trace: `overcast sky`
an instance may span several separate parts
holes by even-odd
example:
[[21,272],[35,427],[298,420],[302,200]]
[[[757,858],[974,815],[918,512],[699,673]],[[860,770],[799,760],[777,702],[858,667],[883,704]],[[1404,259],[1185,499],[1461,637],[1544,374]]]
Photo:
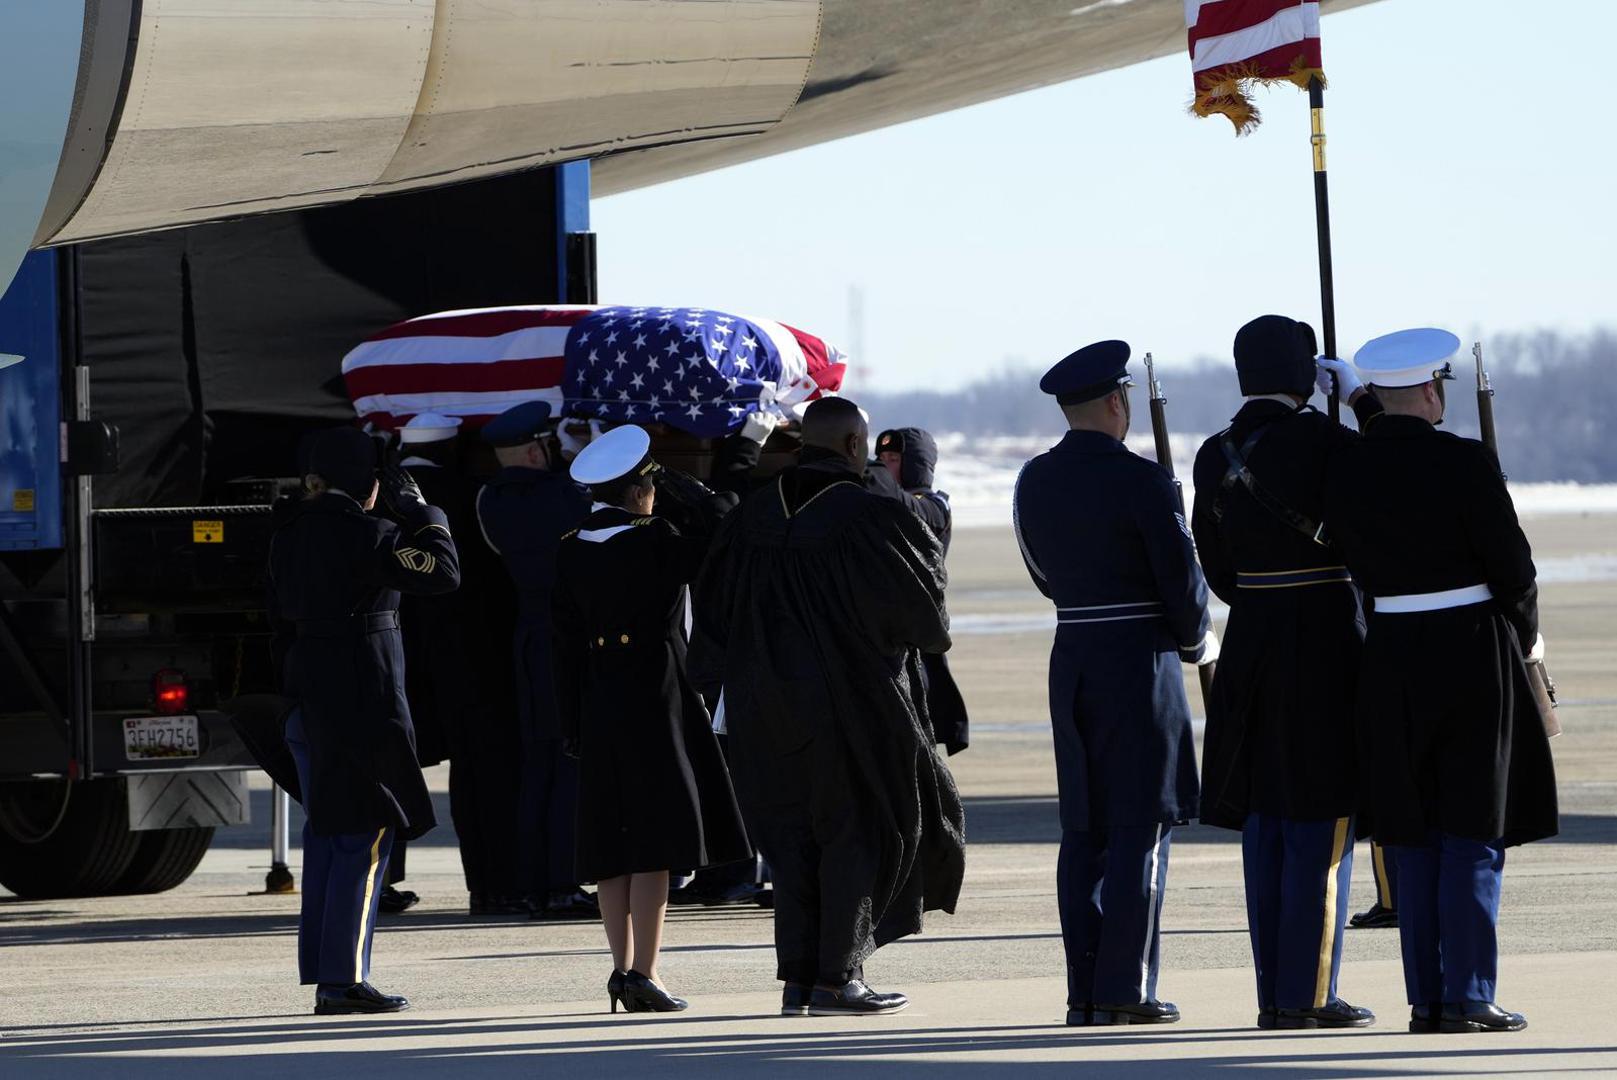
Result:
[[[1306,94],[1284,86],[1260,94],[1265,125],[1239,140],[1225,120],[1189,117],[1189,59],[1173,57],[595,202],[604,302],[702,305],[781,319],[851,348],[849,288],[864,291],[866,382],[887,389],[927,384],[953,388],[1008,362],[1042,367],[1089,340],[1119,336],[1167,361],[1226,356],[1238,325],[1267,310],[1319,319]],[[1617,2],[1606,0],[1385,0],[1323,20],[1340,351],[1390,329],[1423,324],[1446,326],[1466,337],[1549,326],[1575,333],[1617,321],[1617,209],[1611,78],[1602,53],[1617,37]]]

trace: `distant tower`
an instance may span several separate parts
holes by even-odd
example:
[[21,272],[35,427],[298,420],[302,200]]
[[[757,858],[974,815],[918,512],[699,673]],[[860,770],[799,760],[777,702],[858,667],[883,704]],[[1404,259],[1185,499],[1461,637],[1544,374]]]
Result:
[[867,359],[865,333],[864,308],[864,291],[862,285],[854,284],[848,287],[848,315],[847,324],[849,339],[847,343],[850,355],[850,369],[848,373],[848,382],[856,391],[867,384],[872,374],[872,368]]

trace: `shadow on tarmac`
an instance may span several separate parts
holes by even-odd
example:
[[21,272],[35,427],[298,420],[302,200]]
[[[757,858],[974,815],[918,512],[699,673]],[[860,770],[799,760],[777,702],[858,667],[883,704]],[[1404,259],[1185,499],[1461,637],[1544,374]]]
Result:
[[[291,1073],[304,1078],[345,1075],[360,1063],[383,1063],[392,1079],[533,1075],[541,1066],[547,1075],[585,1077],[598,1075],[680,1077],[821,1075],[832,1065],[840,1078],[891,1077],[924,1070],[928,1077],[1004,1074],[1069,1078],[1077,1065],[1088,1076],[1127,1078],[1224,1078],[1258,1066],[1301,1080],[1335,1080],[1367,1072],[1391,1076],[1429,1075],[1440,1060],[1452,1066],[1454,1055],[1483,1055],[1508,1071],[1589,1071],[1538,1067],[1545,1056],[1617,1055],[1617,1046],[1511,1048],[1505,1040],[1455,1038],[1451,1047],[1414,1046],[1396,1026],[1351,1033],[1269,1033],[1263,1040],[1285,1039],[1292,1052],[1246,1056],[1220,1051],[1224,1044],[1252,1041],[1254,1032],[1197,1029],[1071,1028],[1049,1025],[893,1029],[877,1021],[853,1021],[846,1031],[831,1035],[819,1025],[792,1030],[796,1021],[746,1016],[610,1019],[601,1014],[490,1019],[288,1018],[285,1023],[238,1025],[228,1021],[177,1031],[159,1030],[163,1022],[150,1022],[141,1031],[29,1029],[8,1034],[0,1043],[0,1074],[27,1065],[31,1076],[100,1077],[113,1068],[122,1079],[218,1077],[223,1060],[236,1080]],[[1085,1045],[1115,1053],[1135,1046],[1154,1055],[1134,1060],[1082,1060]],[[600,1036],[598,1028],[611,1022],[638,1025],[633,1037]],[[1006,1061],[1000,1054],[1064,1054],[1064,1061]],[[749,1023],[753,1030],[715,1032],[707,1025]],[[1184,1048],[1170,1061],[1153,1052],[1168,1046]],[[906,1063],[905,1055],[950,1058]],[[392,1039],[410,1039],[410,1046],[386,1045]],[[377,1040],[377,1046],[356,1045],[357,1040]],[[1364,1049],[1344,1049],[1345,1038]],[[1309,1039],[1328,1041],[1310,1050]],[[386,1058],[364,1056],[368,1048]]]

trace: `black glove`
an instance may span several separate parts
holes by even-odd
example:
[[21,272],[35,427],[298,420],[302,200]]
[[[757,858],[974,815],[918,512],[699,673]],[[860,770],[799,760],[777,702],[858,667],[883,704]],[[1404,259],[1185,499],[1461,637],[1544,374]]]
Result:
[[428,507],[420,488],[408,472],[398,465],[389,465],[382,470],[379,477],[380,495],[386,507],[395,517],[403,519],[417,516]]
[[578,738],[564,737],[562,740],[562,751],[565,756],[576,761],[580,758],[580,747]]

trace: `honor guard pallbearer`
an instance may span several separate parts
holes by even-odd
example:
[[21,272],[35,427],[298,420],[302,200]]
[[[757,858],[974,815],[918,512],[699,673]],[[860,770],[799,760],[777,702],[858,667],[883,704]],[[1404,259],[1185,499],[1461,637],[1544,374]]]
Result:
[[1206,440],[1195,457],[1193,531],[1208,585],[1231,608],[1208,704],[1200,819],[1202,823],[1241,831],[1248,920],[1257,979],[1260,1028],[1359,1027],[1374,1022],[1369,1010],[1349,1005],[1337,996],[1359,798],[1353,708],[1364,624],[1346,566],[1321,527],[1327,462],[1359,436],[1308,405],[1318,377],[1328,389],[1333,372],[1363,427],[1379,415],[1380,407],[1339,360],[1316,365],[1312,332],[1304,323],[1268,314],[1241,327],[1233,345],[1242,404],[1228,429]]
[[1368,806],[1375,836],[1397,860],[1397,907],[1412,1031],[1519,1031],[1527,1020],[1495,1005],[1498,957],[1496,925],[1506,848],[1555,835],[1558,827],[1556,787],[1549,743],[1532,692],[1524,656],[1540,645],[1534,563],[1496,459],[1482,444],[1438,431],[1458,338],[1440,329],[1416,329],[1376,338],[1358,351],[1354,365],[1387,410],[1358,442],[1333,458],[1326,482],[1325,525],[1365,595],[1369,614],[1358,701],[1359,726],[1367,747]]
[[[302,910],[299,929],[299,971],[303,984],[317,984],[316,1013],[390,1012],[406,1007],[404,998],[378,993],[368,982],[371,941],[394,838],[415,839],[434,826],[432,801],[421,773],[403,679],[404,661],[397,616],[400,594],[442,594],[457,588],[458,555],[444,513],[424,503],[419,488],[399,469],[384,470],[378,484],[377,455],[372,438],[354,428],[338,428],[315,435],[309,452],[304,499],[278,505],[278,525],[271,544],[269,606],[286,696],[294,703],[285,723],[285,741],[295,764],[295,777],[275,777],[298,795],[306,813]],[[393,521],[369,514],[380,491]]]
[[512,652],[516,678],[521,777],[518,798],[517,859],[520,885],[536,918],[595,915],[595,900],[579,890],[574,872],[574,819],[578,780],[576,763],[563,753],[552,673],[551,621],[556,555],[563,534],[576,527],[590,511],[585,493],[559,467],[559,451],[547,402],[535,401],[515,405],[483,427],[482,438],[493,447],[501,467],[477,496],[476,512],[486,544],[501,557],[519,598]]
[[1106,340],[1073,353],[1045,374],[1039,388],[1056,397],[1072,429],[1056,447],[1025,464],[1017,483],[1013,506],[1017,538],[1034,584],[1057,606],[1058,624],[1050,662],[1049,687],[1063,833],[1058,864],[1058,895],[1068,974],[1068,1024],[1170,1023],[1180,1017],[1175,1006],[1155,998],[1160,956],[1160,921],[1172,828],[1197,813],[1198,785],[1190,715],[1180,663],[1212,659],[1216,647],[1207,610],[1207,592],[1173,482],[1160,466],[1129,451],[1122,442],[1130,420],[1126,343]]

